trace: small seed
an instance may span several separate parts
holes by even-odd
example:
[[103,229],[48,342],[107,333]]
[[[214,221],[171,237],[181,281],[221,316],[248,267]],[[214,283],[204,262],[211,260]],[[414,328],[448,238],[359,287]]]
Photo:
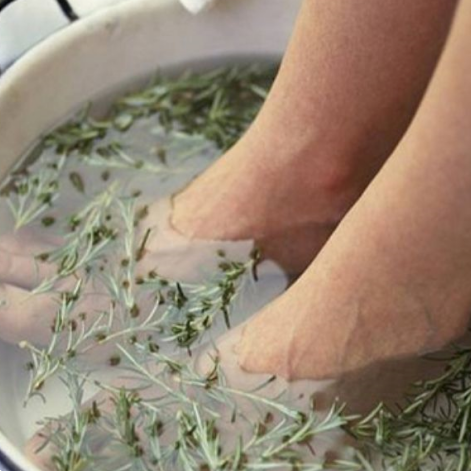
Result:
[[50,216],[45,216],[47,217],[43,217],[41,221],[43,225],[43,226],[48,227],[52,226],[55,222],[55,218]]
[[78,172],[71,172],[69,175],[69,179],[72,184],[77,191],[81,193],[85,193],[85,185],[83,180],[81,176]]
[[109,362],[110,366],[114,367],[119,365],[121,362],[121,358],[119,355],[115,355],[111,357],[110,356]]
[[134,304],[131,309],[130,312],[131,317],[133,318],[137,318],[139,316],[140,312],[140,310],[137,304]]

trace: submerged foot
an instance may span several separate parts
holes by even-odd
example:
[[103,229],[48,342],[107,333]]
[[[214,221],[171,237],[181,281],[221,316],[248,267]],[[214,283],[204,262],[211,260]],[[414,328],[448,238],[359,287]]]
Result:
[[[62,255],[69,252],[67,239],[50,240],[37,227],[0,237],[0,338],[10,343],[26,341],[36,346],[47,346],[56,330],[55,325],[61,312],[67,322],[61,322],[62,337],[66,338],[71,327],[77,334],[83,326],[87,332],[101,318],[99,326],[95,326],[95,335],[87,335],[89,345],[82,345],[90,354],[87,359],[96,357],[107,363],[113,349],[112,345],[104,352],[99,348],[93,348],[94,339],[104,337],[97,343],[104,344],[108,335],[124,329],[126,323],[136,326],[143,324],[141,335],[152,335],[168,324],[168,329],[183,327],[187,309],[196,313],[192,322],[200,329],[190,334],[196,340],[217,323],[220,330],[224,322],[221,307],[226,309],[227,323],[236,324],[285,289],[286,279],[281,270],[272,263],[267,262],[260,266],[252,253],[254,244],[250,241],[234,242],[191,241],[175,232],[169,225],[170,201],[162,198],[153,208],[154,213],[140,219],[134,229],[134,242],[125,242],[130,247],[124,248],[124,241],[111,241],[109,247],[88,268],[84,265],[63,274],[61,270],[66,265]],[[170,331],[157,335],[159,344],[162,337],[170,348],[183,342],[184,328],[179,337]],[[251,285],[256,267],[259,281],[255,287]],[[80,250],[80,258],[87,248],[86,243]],[[112,312],[114,321],[105,321]],[[207,325],[203,325],[203,317],[207,317]],[[244,295],[239,302],[239,293],[243,291]],[[75,256],[66,261],[76,261]],[[174,304],[176,308],[168,314]],[[118,336],[117,341],[126,340]]]

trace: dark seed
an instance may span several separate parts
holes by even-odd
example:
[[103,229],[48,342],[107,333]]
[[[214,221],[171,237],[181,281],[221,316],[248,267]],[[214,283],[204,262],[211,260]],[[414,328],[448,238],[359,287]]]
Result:
[[77,191],[81,193],[85,193],[85,185],[83,180],[80,174],[76,172],[71,172],[69,175],[69,179],[72,184]]
[[121,357],[119,355],[115,355],[111,357],[110,356],[109,362],[110,366],[114,366],[112,367],[118,366],[121,362]]
[[42,221],[43,226],[48,227],[52,226],[55,222],[55,218],[50,216],[45,216],[47,217],[43,217],[41,223]]
[[130,312],[131,317],[133,318],[137,318],[139,316],[140,312],[140,310],[136,303],[134,304],[131,309]]

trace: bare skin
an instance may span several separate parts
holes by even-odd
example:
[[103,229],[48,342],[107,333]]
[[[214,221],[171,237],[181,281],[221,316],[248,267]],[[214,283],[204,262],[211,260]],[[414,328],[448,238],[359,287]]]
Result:
[[[396,145],[418,105],[443,45],[455,4],[439,0],[401,1],[375,7],[359,0],[347,3],[335,0],[330,3],[306,1],[279,75],[267,102],[253,126],[238,144],[214,166],[174,199],[173,223],[179,231],[192,237],[218,239],[237,239],[254,238],[263,245],[267,256],[277,259],[292,272],[299,272],[309,263]],[[262,312],[246,330],[241,349],[242,366],[255,371],[266,369],[276,360],[286,377],[331,375],[342,370],[328,365],[333,345],[340,341],[348,348],[347,326],[353,332],[358,323],[358,313],[364,314],[357,301],[351,315],[351,300],[361,292],[353,282],[340,289],[330,267],[335,262],[338,270],[357,281],[375,272],[367,255],[362,256],[360,268],[353,264],[351,255],[343,257],[355,236],[364,241],[363,251],[385,232],[397,243],[392,224],[372,215],[370,205],[381,215],[389,213],[381,208],[382,190],[370,189],[341,226],[332,242],[306,274],[288,293]],[[9,301],[3,312],[4,338],[14,341],[25,337],[24,326],[35,326],[34,304],[27,310],[23,302],[34,283],[22,270],[33,272],[32,263],[15,255],[15,239],[3,242],[4,257],[10,257],[2,289]],[[322,339],[332,347],[322,350],[316,363],[324,365],[319,371],[288,366],[298,362],[303,343],[291,354],[293,337],[283,335],[283,348],[276,347],[285,322],[282,313],[295,311],[297,322],[290,326],[301,330],[305,319],[312,324],[304,333],[323,332]],[[389,279],[374,279],[383,288],[369,292],[369,284],[360,285],[371,302],[379,307],[393,305],[400,311],[406,299],[395,291],[399,303],[380,293],[399,281],[388,272]],[[263,330],[263,324],[273,313],[272,333],[265,332],[267,355],[258,355],[256,344],[252,353],[250,329],[255,336]],[[342,313],[346,320],[339,334],[330,321],[331,311]],[[50,326],[46,324],[43,329],[33,329],[34,334],[48,335]],[[395,184],[404,171],[381,180],[391,180],[390,186]],[[45,297],[43,305],[50,306],[50,299]],[[15,316],[20,305],[23,316]],[[405,149],[394,155],[408,154]],[[41,270],[54,270],[44,265]],[[397,263],[391,254],[391,264]]]
[[[323,245],[338,222],[342,221],[317,257],[297,282],[284,294],[250,321],[241,334],[235,333],[220,344],[220,351],[238,352],[239,365],[249,372],[273,374],[289,379],[344,377],[380,362],[440,348],[465,331],[471,301],[471,211],[466,203],[471,186],[471,166],[468,156],[471,140],[467,127],[471,119],[471,61],[471,0],[463,0],[450,39],[414,122],[391,157],[364,191],[407,127],[426,86],[446,32],[444,17],[450,16],[453,8],[446,2],[403,4],[404,12],[397,5],[368,16],[359,1],[350,11],[343,4],[331,2],[324,12],[318,2],[307,2],[284,67],[262,114],[243,140],[207,173],[175,199],[174,225],[182,232],[195,237],[222,238],[255,238],[263,242],[276,241],[266,251],[299,272]],[[310,45],[302,33],[309,18],[322,18],[321,25],[329,14],[338,19],[337,29],[330,25],[322,37],[326,47],[323,58],[312,68],[324,77],[317,85],[293,73],[291,81],[307,87],[295,99],[298,89],[290,84],[288,71],[295,68],[295,58]],[[26,293],[33,281],[17,275],[30,262],[9,250],[2,255],[10,268],[3,276],[5,291]],[[336,58],[334,46],[349,40],[359,56]],[[223,178],[229,183],[220,198],[214,191],[215,182]],[[286,116],[276,110],[284,101],[295,105]],[[347,26],[341,20],[363,25],[351,29],[352,35],[341,36]],[[418,45],[433,44],[421,63]],[[335,70],[324,64],[327,55],[342,68]],[[398,39],[385,50],[393,25]],[[279,251],[288,239],[300,248]],[[427,26],[417,35],[413,31],[420,19]],[[370,44],[377,56],[370,49],[362,55],[362,45]],[[387,28],[376,15],[393,22]],[[227,224],[226,215],[241,224]],[[327,36],[336,32],[338,43]],[[34,316],[34,308],[24,316]],[[51,268],[42,265],[45,274]],[[340,126],[342,139],[337,139]]]
[[[467,129],[471,114],[471,0],[462,0],[448,43],[427,92],[411,126],[392,155],[342,221],[309,268],[287,292],[249,321],[242,332],[232,332],[218,344],[219,350],[231,359],[236,379],[240,373],[234,360],[237,351],[239,366],[252,373],[274,374],[290,380],[310,378],[350,378],[384,362],[438,349],[465,332],[471,302],[471,211],[467,203],[471,187],[471,136]],[[289,253],[298,262],[291,267],[299,270],[323,243],[314,250],[316,228],[333,228],[356,199],[395,146],[411,117],[427,79],[399,106],[398,101],[404,90],[396,85],[403,75],[399,74],[394,84],[401,92],[391,101],[384,99],[375,108],[379,122],[368,115],[362,122],[368,131],[344,133],[353,149],[367,149],[368,135],[385,132],[385,140],[368,152],[341,152],[337,142],[330,137],[330,144],[339,152],[314,154],[349,156],[338,160],[315,158],[302,160],[305,171],[296,176],[296,158],[301,159],[302,151],[285,162],[280,154],[273,154],[274,169],[269,173],[245,153],[257,142],[261,163],[263,159],[262,123],[277,114],[262,114],[246,137],[215,166],[175,200],[174,225],[183,232],[196,237],[255,238],[270,241],[272,214],[268,192],[275,188],[285,198],[294,187],[302,188],[304,175],[315,175],[306,182],[308,195],[292,196],[296,204],[281,204],[278,223],[309,203],[314,215],[299,214],[299,218],[286,227],[301,227],[299,233],[291,233],[303,248]],[[223,177],[228,183],[223,194],[214,193],[215,181]],[[249,169],[263,184],[253,188],[246,175]],[[363,77],[357,77],[359,87],[365,79],[369,84],[363,92],[367,103],[373,86]],[[238,225],[223,223],[226,212],[244,228],[237,234]],[[443,3],[437,3],[436,22],[442,26]],[[305,116],[286,134],[287,139],[307,121]],[[285,165],[289,162],[295,176],[283,178]],[[431,1],[418,7],[422,16],[428,12]],[[329,139],[320,139],[319,149],[326,150]],[[346,18],[365,5],[359,2],[352,12],[345,13]],[[345,182],[353,173],[355,184],[348,186]],[[236,173],[233,160],[241,152]],[[308,250],[301,242],[306,239],[312,240]],[[202,201],[210,201],[197,216]],[[356,95],[362,89],[353,88],[348,95]],[[310,1],[302,16],[316,4]],[[355,116],[353,104],[347,125]],[[276,97],[280,77],[271,96]],[[371,123],[381,123],[380,127],[371,130]],[[346,380],[347,390],[357,390]],[[401,18],[405,20],[413,16],[410,11]],[[416,66],[413,54],[408,65]],[[275,252],[281,261],[284,254]],[[322,137],[329,135],[324,127]],[[237,190],[244,193],[236,199]],[[382,29],[374,32],[381,37]],[[393,92],[381,89],[377,93]],[[282,148],[284,139],[277,143]]]
[[[57,265],[37,259],[37,255],[49,252],[63,243],[61,237],[52,237],[39,228],[27,227],[0,238],[0,277],[3,283],[0,284],[0,339],[14,344],[26,340],[36,345],[46,345],[50,343],[51,329],[59,306],[60,292],[73,292],[79,278],[73,275],[58,280],[52,292],[32,295],[32,291],[47,279],[51,279],[57,272]],[[246,260],[253,246],[250,241],[232,242],[190,241],[173,230],[169,224],[170,200],[159,200],[159,210],[153,216],[142,220],[137,227],[135,237],[136,241],[141,241],[148,230],[152,230],[143,257],[136,264],[135,271],[136,277],[147,277],[150,271],[158,271],[160,276],[189,283],[200,283],[206,281],[205,273],[198,268],[203,265],[208,273],[215,273],[220,260],[215,253],[219,249],[224,249],[227,255],[235,260]],[[109,290],[99,281],[92,277],[82,289],[80,298],[72,313],[73,320],[77,320],[80,313],[87,312],[87,320],[91,323],[104,311],[109,311],[111,301]],[[141,313],[150,312],[154,303],[153,297],[139,296],[138,302]],[[107,262],[110,267],[120,265],[122,259],[116,259],[110,252]],[[106,363],[109,357],[103,356],[103,352],[95,354],[95,348],[88,359],[95,355]]]
[[315,261],[292,288],[253,319],[245,330],[240,347],[240,364],[249,371],[277,373],[289,378],[313,377],[317,378],[334,377],[375,361],[414,354],[437,349],[464,333],[469,320],[471,301],[471,213],[468,203],[471,185],[471,166],[469,158],[471,138],[467,128],[471,118],[471,1],[465,0],[462,4],[446,48],[427,93],[413,123],[401,143],[361,198],[345,218]]
[[[420,0],[411,5],[404,0],[375,8],[357,0],[347,3],[337,0],[330,2],[306,2],[278,77],[266,104],[251,129],[233,149],[174,200],[173,223],[179,231],[192,237],[218,239],[255,239],[263,245],[267,257],[275,258],[292,272],[298,273],[309,263],[392,150],[409,122],[425,88],[443,44],[455,3],[438,0]],[[42,276],[37,273],[37,262],[25,256],[25,246],[32,255],[45,251],[38,240],[17,241],[14,236],[0,239],[1,256],[9,262],[3,264],[2,297],[8,300],[2,308],[3,338],[10,341],[27,338],[31,335],[42,341],[50,334],[50,321],[38,326],[42,318],[35,314],[38,306],[53,313],[55,305],[49,296],[32,300],[28,294]],[[56,269],[40,263],[40,272],[48,273]],[[156,217],[152,209],[146,223],[151,225]]]
[[306,1],[275,84],[258,118],[245,136],[215,165],[174,199],[173,225],[183,234],[193,237],[215,239],[256,239],[266,256],[277,260],[290,272],[299,273],[307,267],[343,217],[393,150],[410,122],[431,76],[446,37],[456,2],[419,0],[411,3],[405,0],[375,4],[359,0],[349,1],[336,0],[328,2]]

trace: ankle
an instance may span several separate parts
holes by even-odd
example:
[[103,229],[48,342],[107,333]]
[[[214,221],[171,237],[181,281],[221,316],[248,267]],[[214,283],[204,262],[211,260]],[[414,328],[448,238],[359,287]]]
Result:
[[[293,202],[290,206],[290,210],[297,207],[312,208],[309,213],[316,217],[320,223],[337,224],[359,197],[379,169],[383,159],[373,156],[374,151],[354,143],[346,143],[316,138],[311,131],[301,135],[282,135],[268,131],[259,125],[255,124],[231,152],[234,158],[240,162],[247,162],[252,176],[259,181],[270,181],[272,192],[272,197],[277,199],[280,205],[295,198],[301,199],[297,204]],[[316,211],[316,206],[322,208],[322,212]]]

